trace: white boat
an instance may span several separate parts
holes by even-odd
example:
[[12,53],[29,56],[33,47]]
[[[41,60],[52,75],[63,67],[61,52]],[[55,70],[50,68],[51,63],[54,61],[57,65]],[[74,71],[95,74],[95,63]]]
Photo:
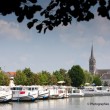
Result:
[[84,94],[81,89],[79,89],[75,87],[72,87],[68,89],[69,97],[83,97],[84,95]]
[[54,99],[65,98],[66,96],[66,90],[65,89],[58,86],[53,86],[49,88],[49,97],[50,99]]
[[61,86],[59,87],[63,89],[64,97],[64,98],[68,98],[69,96],[68,90],[69,86]]
[[12,101],[33,101],[38,98],[38,87],[34,86],[16,86],[11,88],[12,92]]
[[83,90],[84,96],[104,96],[102,95],[106,96],[104,95],[110,95],[110,91],[109,87],[99,86],[85,86]]
[[12,96],[12,91],[11,91],[9,86],[0,86],[0,102],[7,102],[11,100]]
[[96,94],[96,90],[95,90],[94,86],[85,86],[82,90],[82,91],[84,94],[84,96],[94,96]]
[[49,97],[49,89],[48,91],[47,87],[39,86],[38,89],[38,99],[48,99]]
[[110,91],[109,87],[103,86],[96,86],[94,87],[96,92],[95,95],[97,96],[101,96],[99,95],[104,96],[102,95],[106,96],[104,95],[110,95]]

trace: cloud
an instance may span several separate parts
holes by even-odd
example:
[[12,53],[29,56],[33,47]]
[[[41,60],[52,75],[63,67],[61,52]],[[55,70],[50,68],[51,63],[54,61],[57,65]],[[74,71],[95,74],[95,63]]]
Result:
[[86,46],[87,43],[91,44],[93,42],[99,45],[103,45],[103,46],[107,44],[110,44],[110,24],[109,20],[105,19],[106,18],[96,17],[95,19],[88,22],[82,22],[78,23],[80,22],[75,23],[74,21],[73,25],[65,27],[60,27],[59,31],[60,35],[61,41],[70,45],[73,47],[79,47]]
[[24,40],[22,39],[28,40],[29,38],[29,37],[24,30],[22,30],[18,24],[14,22],[9,22],[4,20],[0,20],[0,36],[7,38],[10,38],[20,40]]
[[26,56],[21,56],[20,59],[21,63],[22,61],[23,63],[28,61],[28,57]]
[[98,37],[96,40],[96,41],[99,45],[103,45],[102,46],[107,44],[107,41],[102,37]]

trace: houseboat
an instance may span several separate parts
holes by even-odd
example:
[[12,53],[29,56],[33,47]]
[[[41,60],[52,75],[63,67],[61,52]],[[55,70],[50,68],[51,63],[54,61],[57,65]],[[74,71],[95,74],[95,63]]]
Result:
[[52,86],[48,88],[49,90],[49,98],[52,99],[58,99],[67,97],[67,94],[66,89],[58,86]]
[[44,86],[45,87],[41,86],[38,86],[38,99],[48,99],[49,97],[49,92],[48,88]]
[[95,90],[94,86],[84,86],[84,89],[83,87],[82,92],[85,94],[83,95],[89,97],[90,96],[94,96],[96,94],[96,90]]
[[75,87],[70,87],[72,88],[68,88],[69,97],[83,97],[84,95],[84,94],[81,89],[79,89]]
[[84,96],[103,96],[110,95],[110,91],[109,87],[101,86],[85,86],[83,90]]
[[36,86],[16,86],[11,88],[12,92],[12,101],[33,101],[38,98],[38,87]]
[[0,86],[0,103],[5,102],[9,102],[11,100],[12,96],[12,91],[11,91],[9,86]]
[[95,86],[94,88],[96,92],[95,91],[95,96],[105,96],[108,95],[106,96],[110,95],[110,88],[105,86]]

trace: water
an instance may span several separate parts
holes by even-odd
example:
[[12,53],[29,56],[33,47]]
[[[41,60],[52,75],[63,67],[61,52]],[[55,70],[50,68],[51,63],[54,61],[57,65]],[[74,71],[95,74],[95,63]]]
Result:
[[110,96],[104,96],[100,97],[90,97],[74,98],[61,99],[53,100],[38,100],[34,102],[11,102],[4,104],[0,104],[0,110],[109,110],[110,108]]

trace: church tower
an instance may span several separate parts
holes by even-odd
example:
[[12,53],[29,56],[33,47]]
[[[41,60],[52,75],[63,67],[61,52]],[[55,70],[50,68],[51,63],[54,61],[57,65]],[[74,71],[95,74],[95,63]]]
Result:
[[91,55],[89,59],[89,72],[93,74],[95,74],[96,70],[96,61],[94,57],[93,50],[93,46],[92,44],[91,51]]

